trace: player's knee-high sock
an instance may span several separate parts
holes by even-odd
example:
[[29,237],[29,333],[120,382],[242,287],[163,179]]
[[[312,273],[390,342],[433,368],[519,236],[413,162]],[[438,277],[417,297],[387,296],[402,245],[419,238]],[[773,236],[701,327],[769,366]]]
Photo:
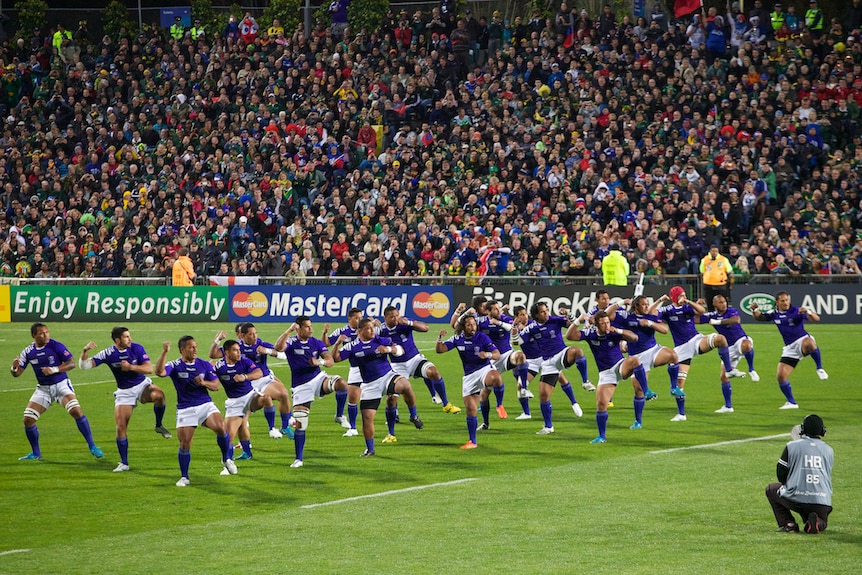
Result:
[[282,429],[287,429],[290,425],[290,419],[292,415],[291,412],[287,412],[289,413],[280,413],[281,423]]
[[528,414],[526,415],[531,415],[531,413],[529,403],[529,399],[525,397],[519,397],[519,402],[522,408],[523,413]]
[[606,438],[606,428],[609,415],[607,411],[596,411],[596,419],[599,437]]
[[639,365],[633,369],[633,375],[641,385],[641,389],[645,394],[649,389],[648,382],[648,378],[645,370],[643,365]]
[[675,397],[678,409],[678,413],[681,415],[685,415],[685,397]]
[[155,419],[155,426],[159,427],[163,426],[163,418],[166,411],[166,405],[164,404],[161,405],[155,404],[153,408]]
[[387,407],[385,411],[386,422],[388,429],[388,433],[391,435],[395,435],[395,429],[396,421],[395,423],[396,413],[396,408],[392,407]]
[[646,400],[644,397],[634,397],[633,403],[635,418],[637,423],[642,423],[642,417]]
[[484,401],[480,403],[480,409],[483,421],[483,424],[487,425],[489,424],[490,408],[490,401]]
[[575,397],[573,389],[570,383],[566,383],[559,388],[563,391],[570,401],[572,405],[576,404],[577,400]]
[[373,437],[369,439],[365,439],[366,449],[371,452],[374,452],[374,439]]
[[754,351],[753,347],[750,351],[743,354],[746,360],[748,365],[749,371],[754,371]]
[[448,405],[449,403],[444,380],[443,378],[435,380],[432,380],[433,389],[440,398],[444,406]]
[[228,449],[230,445],[230,439],[229,435],[225,433],[226,434],[217,434],[216,439],[217,439],[217,443],[222,453],[222,461],[228,459]]
[[669,363],[667,367],[667,371],[670,379],[670,385],[671,389],[678,388],[679,370],[679,363]]
[[347,408],[348,420],[350,424],[350,429],[356,429],[356,422],[359,410],[359,409],[357,404],[348,403]]
[[121,460],[122,464],[128,465],[128,438],[117,438],[116,442]]
[[788,402],[795,404],[796,402],[793,395],[792,391],[792,387],[790,381],[786,381],[784,382],[779,382],[780,389],[785,396]]
[[521,389],[527,389],[528,385],[528,379],[529,371],[526,363],[524,363],[519,365],[515,367],[514,374],[516,379],[520,385]]
[[546,401],[540,403],[541,410],[545,427],[553,427],[552,418],[552,405],[550,401]]
[[729,408],[732,407],[732,386],[730,382],[722,382],[721,387],[725,402],[725,406]]
[[586,357],[578,357],[575,361],[575,365],[581,376],[584,383],[588,382],[588,368],[587,361]]
[[298,429],[295,432],[295,449],[296,459],[303,460],[304,447],[306,439],[306,431]]
[[814,361],[816,365],[816,369],[823,369],[822,363],[821,352],[818,346],[809,354]]
[[718,347],[717,350],[723,364],[727,373],[732,372],[733,368],[731,361],[728,347]]
[[229,442],[227,450],[227,459],[234,459],[234,453],[235,449],[233,444]]
[[466,419],[467,428],[469,436],[471,442],[477,443],[477,438],[478,418],[475,416],[468,416]]
[[241,446],[243,451],[249,455],[247,456],[252,456],[251,440],[241,440],[240,443]]
[[497,408],[503,404],[504,393],[505,389],[505,384],[493,387],[493,391],[495,396]]
[[432,380],[431,380],[427,378],[422,378],[425,383],[426,387],[427,387],[432,398],[434,397],[436,392]]
[[275,418],[276,410],[275,406],[264,407],[264,415],[268,425],[269,429],[273,429],[275,426]]
[[344,412],[348,397],[348,390],[344,389],[345,390],[336,390],[335,394],[336,398],[336,416],[340,418],[344,416]]
[[88,447],[92,449],[95,445],[92,434],[88,419],[85,415],[83,415],[75,420],[75,421],[80,432],[85,439],[88,445]]
[[411,419],[417,417],[417,408],[415,404],[411,406],[408,406],[409,415]]
[[185,477],[188,478],[189,474],[189,470],[191,458],[190,450],[178,449],[178,457],[179,465],[181,473],[181,477]]
[[25,427],[25,433],[28,440],[30,444],[32,453],[37,456],[41,456],[40,446],[39,441],[39,435],[38,426],[34,425],[30,427]]

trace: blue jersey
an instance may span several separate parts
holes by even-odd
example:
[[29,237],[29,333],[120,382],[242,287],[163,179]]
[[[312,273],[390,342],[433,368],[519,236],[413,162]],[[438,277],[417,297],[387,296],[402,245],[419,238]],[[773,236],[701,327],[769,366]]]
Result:
[[399,345],[404,349],[404,353],[398,357],[391,357],[390,360],[394,363],[402,363],[406,362],[419,354],[419,351],[415,344],[413,337],[414,328],[412,326],[399,324],[391,328],[384,323],[379,327],[379,336],[391,339],[393,343]]
[[309,337],[306,341],[302,341],[296,336],[292,336],[287,341],[285,352],[291,371],[291,387],[296,387],[311,381],[321,373],[320,366],[310,364],[312,359],[318,359],[328,352],[328,348],[324,342],[314,337]]
[[803,337],[810,336],[804,328],[804,323],[807,318],[807,314],[800,313],[798,306],[790,306],[787,310],[783,312],[776,310],[761,314],[766,321],[773,321],[776,325],[783,339],[785,345],[788,345]]
[[[536,359],[542,357],[541,349],[537,340],[525,340],[519,337],[521,340],[520,346],[527,359]],[[529,328],[534,322],[531,320],[524,329]]]
[[268,355],[259,353],[257,350],[258,346],[262,346],[269,349],[274,349],[274,345],[268,342],[264,342],[259,338],[251,345],[245,343],[241,340],[238,341],[240,348],[241,354],[253,362],[262,370],[262,374],[264,377],[269,375],[272,373],[267,364]]
[[457,349],[461,359],[465,376],[492,365],[491,360],[481,358],[477,355],[481,352],[492,352],[498,349],[489,336],[483,332],[478,331],[471,337],[467,337],[463,334],[454,336],[443,342],[448,350]]
[[[491,316],[483,316],[478,319],[478,329],[489,337],[501,354],[505,353],[512,350],[510,333],[511,329],[507,330],[501,325],[493,324]],[[500,322],[510,325],[515,321],[510,317],[505,315],[501,315]]]
[[699,333],[696,328],[693,320],[695,313],[692,307],[688,303],[681,306],[670,305],[662,307],[658,311],[658,315],[661,320],[667,323],[675,346],[683,345],[698,335]]
[[[613,326],[622,329],[627,329],[625,326],[625,318],[629,313],[618,307],[614,314],[611,324]],[[593,317],[601,311],[606,311],[608,307],[601,309],[596,305],[591,308],[587,313],[588,319]]]
[[622,329],[626,329],[635,333],[638,337],[638,341],[627,343],[628,352],[630,356],[638,354],[650,349],[657,345],[654,328],[640,325],[640,320],[643,319],[661,323],[661,319],[657,316],[648,314],[641,315],[625,312],[618,312],[617,318],[623,317],[620,313],[624,314]]
[[351,361],[351,365],[355,365],[359,367],[363,382],[374,381],[393,371],[387,354],[382,354],[377,351],[378,346],[394,346],[393,340],[387,337],[376,336],[367,342],[359,338],[343,346],[340,352],[342,360],[347,359]]
[[218,380],[211,363],[197,357],[192,363],[187,363],[181,358],[169,363],[165,366],[166,376],[171,378],[177,393],[177,408],[180,409],[202,405],[211,401],[207,388],[195,382],[196,377],[201,376],[206,380]]
[[350,342],[358,337],[357,329],[353,328],[348,324],[338,328],[328,335],[326,341],[327,345],[334,345],[341,335],[345,335],[345,342]]
[[563,331],[567,328],[569,323],[566,317],[558,316],[549,316],[548,320],[544,323],[532,322],[520,331],[518,335],[525,342],[535,342],[541,351],[541,355],[544,360],[552,357],[567,347],[563,340]]
[[588,342],[598,368],[601,371],[613,368],[618,363],[624,359],[620,347],[620,341],[624,339],[620,334],[611,332],[611,333],[600,335],[594,326],[585,331],[580,331],[580,340]]
[[242,397],[253,390],[250,380],[238,382],[233,377],[240,374],[246,375],[258,369],[257,365],[246,357],[241,357],[237,363],[233,364],[228,364],[225,358],[218,360],[214,367],[215,372],[228,398],[237,398]]
[[[714,325],[716,332],[722,335],[727,339],[728,345],[732,345],[739,340],[747,336],[740,323],[729,325]],[[740,316],[739,311],[729,306],[722,315],[716,311],[708,312],[700,317],[700,323],[709,323],[710,320],[715,319],[721,320]]]
[[109,347],[101,351],[92,358],[95,366],[107,364],[112,372],[117,383],[118,389],[128,389],[136,386],[145,381],[148,377],[143,374],[131,371],[122,371],[120,362],[125,361],[133,365],[141,365],[151,361],[145,349],[139,344],[133,342],[128,349],[120,350],[114,345]]
[[33,343],[27,346],[18,357],[21,370],[25,369],[28,364],[32,365],[38,385],[53,385],[64,381],[68,379],[67,373],[59,372],[55,374],[45,375],[41,372],[43,367],[60,367],[74,357],[68,350],[65,345],[53,339],[49,339],[44,347],[39,348]]

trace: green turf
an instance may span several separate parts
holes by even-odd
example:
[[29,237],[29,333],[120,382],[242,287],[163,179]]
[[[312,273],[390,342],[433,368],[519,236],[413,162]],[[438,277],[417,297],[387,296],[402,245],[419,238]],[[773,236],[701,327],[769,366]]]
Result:
[[[220,457],[212,431],[199,428],[192,448],[191,487],[178,489],[177,443],[154,434],[151,406],[138,406],[129,427],[131,472],[111,474],[118,460],[113,429],[113,387],[107,367],[70,373],[105,459],[97,461],[90,456],[70,417],[56,405],[39,420],[44,462],[16,462],[29,448],[19,420],[35,383],[32,373],[0,381],[0,427],[7,437],[0,448],[0,517],[0,574],[74,573],[473,573],[494,570],[509,573],[779,573],[811,564],[821,573],[856,573],[862,554],[862,449],[858,445],[862,400],[858,380],[857,327],[812,325],[831,379],[818,381],[811,360],[802,361],[792,380],[800,411],[778,411],[784,400],[773,379],[781,339],[771,325],[747,325],[756,345],[760,383],[734,379],[734,414],[713,414],[722,403],[716,353],[695,359],[688,385],[687,422],[669,422],[675,411],[663,367],[653,372],[651,384],[661,397],[647,404],[643,430],[632,431],[631,385],[623,384],[617,393],[605,445],[587,444],[596,435],[592,395],[574,385],[586,415],[576,420],[561,391],[554,396],[555,435],[536,437],[542,422],[537,399],[532,401],[534,420],[521,422],[511,374],[506,374],[508,420],[502,422],[492,411],[492,430],[479,433],[479,450],[457,450],[467,439],[463,415],[448,416],[432,405],[423,382],[414,381],[425,430],[401,424],[396,445],[379,444],[386,430],[382,412],[377,417],[377,458],[361,460],[362,438],[341,438],[342,429],[333,422],[334,397],[313,404],[304,469],[288,468],[294,457],[292,441],[268,439],[262,414],[251,418],[255,460],[241,463],[238,477],[219,477]],[[824,416],[836,454],[834,507],[828,531],[819,537],[778,534],[762,489],[773,477],[783,438],[656,454],[657,450],[782,434],[813,410]],[[205,349],[220,325],[130,324],[133,338],[157,356],[162,341],[192,332]],[[110,324],[56,323],[51,334],[77,354],[90,338],[107,347]],[[418,341],[444,373],[451,400],[459,399],[460,382],[456,353],[433,354],[434,329]],[[0,344],[0,355],[8,364],[30,340],[28,325],[12,324]],[[301,506],[463,479],[471,481],[311,508]],[[169,397],[168,425],[172,430],[175,394],[168,380],[158,380]],[[259,329],[262,338],[275,340],[280,327],[263,325]],[[276,373],[288,380],[287,368],[277,364]]]

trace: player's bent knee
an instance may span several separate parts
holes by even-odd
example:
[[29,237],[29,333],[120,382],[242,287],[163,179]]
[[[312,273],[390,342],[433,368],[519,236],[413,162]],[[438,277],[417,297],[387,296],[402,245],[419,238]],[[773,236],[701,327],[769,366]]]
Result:
[[296,423],[296,429],[299,430],[307,431],[308,427],[309,417],[309,412],[305,410],[295,409],[293,412],[293,416]]
[[34,422],[39,420],[41,414],[36,410],[27,406],[24,410],[24,419],[32,419]]
[[78,400],[77,399],[73,399],[66,403],[65,408],[70,414],[74,409],[79,408],[80,408],[80,404]]

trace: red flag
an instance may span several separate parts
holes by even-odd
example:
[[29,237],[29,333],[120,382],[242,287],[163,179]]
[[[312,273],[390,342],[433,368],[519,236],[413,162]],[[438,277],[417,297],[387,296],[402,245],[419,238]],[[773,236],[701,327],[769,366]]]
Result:
[[574,44],[574,31],[573,26],[570,26],[566,34],[563,44],[566,49],[571,48]]
[[674,15],[676,18],[680,18],[698,10],[702,7],[702,0],[676,0],[674,7]]

